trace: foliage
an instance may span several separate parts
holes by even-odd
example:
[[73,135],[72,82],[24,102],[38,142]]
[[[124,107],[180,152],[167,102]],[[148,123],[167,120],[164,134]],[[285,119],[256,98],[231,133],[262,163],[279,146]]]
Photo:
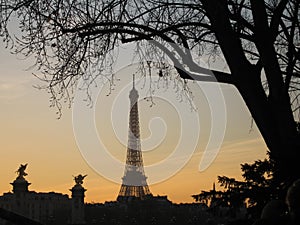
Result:
[[[293,93],[298,90],[299,66],[299,22],[297,24],[299,1],[266,1],[262,4],[253,1],[235,0],[220,2],[191,0],[182,2],[174,0],[162,1],[158,0],[144,1],[116,1],[105,0],[100,2],[93,0],[81,1],[45,0],[41,1],[33,0],[22,1],[8,0],[1,0],[0,33],[6,43],[12,47],[15,53],[20,53],[28,57],[34,55],[36,62],[36,66],[44,74],[40,78],[47,82],[47,87],[53,95],[53,102],[70,96],[67,90],[75,85],[78,79],[82,78],[90,82],[100,75],[110,79],[111,73],[105,74],[106,69],[110,72],[116,57],[115,49],[124,43],[133,42],[137,43],[137,53],[143,61],[158,61],[161,72],[168,73],[164,63],[166,57],[170,58],[173,62],[179,75],[183,78],[207,81],[217,81],[237,85],[236,78],[229,76],[235,74],[226,52],[230,50],[238,57],[243,56],[257,67],[257,71],[265,70],[267,80],[263,81],[272,93],[273,77],[269,77],[265,54],[259,43],[261,36],[267,32],[260,33],[256,18],[269,24],[270,35],[262,37],[273,45],[277,56],[276,64],[280,65],[280,72],[286,88]],[[192,51],[200,55],[209,55],[213,60],[218,55],[224,55],[232,73],[213,70],[213,78],[210,71],[200,66],[192,56]],[[237,41],[239,53],[234,49],[225,49],[225,43],[218,39],[219,25],[214,24],[215,16],[211,14],[211,7],[215,8],[215,13],[225,12],[225,23],[228,19],[230,32],[228,38],[235,37],[231,42]],[[19,23],[20,32],[10,31],[10,20],[15,20]]]
[[272,199],[278,198],[280,194],[280,190],[274,185],[273,180],[273,175],[275,168],[274,162],[268,158],[263,160],[257,160],[251,164],[246,163],[241,165],[242,175],[244,179],[243,181],[239,181],[234,178],[230,178],[225,176],[218,176],[218,183],[225,189],[222,191],[218,191],[214,190],[208,191],[202,191],[200,194],[191,196],[197,201],[208,203],[209,201],[212,202],[218,206],[226,206],[236,210],[240,207],[246,204],[248,208],[250,213],[256,215],[260,213],[264,205]]

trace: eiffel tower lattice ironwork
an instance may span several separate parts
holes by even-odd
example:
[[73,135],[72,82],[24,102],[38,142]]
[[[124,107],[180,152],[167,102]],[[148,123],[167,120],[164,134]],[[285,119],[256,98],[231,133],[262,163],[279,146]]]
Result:
[[132,89],[129,94],[130,102],[129,130],[128,136],[127,155],[125,168],[124,175],[122,179],[122,183],[119,194],[117,200],[120,201],[127,201],[134,198],[142,200],[152,196],[150,191],[146,180],[147,178],[144,171],[143,161],[141,148],[140,137],[139,117],[138,110],[138,99],[139,97],[138,92],[135,88],[135,79],[133,75],[133,85]]

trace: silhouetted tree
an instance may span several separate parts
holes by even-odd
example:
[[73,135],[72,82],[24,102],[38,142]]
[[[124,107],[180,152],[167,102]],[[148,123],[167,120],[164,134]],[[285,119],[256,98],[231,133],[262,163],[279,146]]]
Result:
[[[170,73],[170,67],[165,65],[164,60],[167,56],[173,62],[179,78],[210,82],[217,82],[231,84],[236,87],[249,109],[271,153],[272,158],[278,163],[278,183],[291,181],[299,177],[300,165],[297,155],[300,148],[300,140],[295,121],[299,119],[299,61],[300,57],[299,46],[299,0],[189,0],[185,1],[173,0],[104,0],[100,1],[90,0],[2,0],[0,11],[0,35],[16,52],[29,56],[34,55],[37,67],[45,75],[41,78],[47,82],[47,87],[52,96],[52,102],[59,107],[61,99],[70,98],[69,92],[76,84],[79,78],[84,78],[88,86],[94,82],[94,78],[100,75],[113,81],[111,74],[105,75],[104,70],[111,67],[115,59],[113,49],[125,43],[131,42],[136,43],[138,56],[146,62],[146,66],[157,67],[161,76],[167,79]],[[200,55],[220,56],[224,57],[230,72],[212,70],[213,76],[207,68],[202,68],[192,56],[192,51]],[[20,33],[9,33],[10,20],[18,21]],[[150,64],[152,60],[161,62],[154,65]]]
[[251,164],[245,163],[241,165],[242,175],[245,181],[239,181],[234,178],[230,178],[226,176],[218,176],[218,183],[225,189],[222,191],[218,191],[214,190],[208,191],[202,191],[200,194],[191,196],[197,201],[203,202],[212,201],[215,197],[219,203],[223,202],[225,206],[231,207],[233,211],[237,210],[246,203],[249,209],[249,213],[255,217],[259,217],[262,209],[271,199],[276,199],[282,197],[280,189],[274,182],[274,178],[273,176],[276,169],[274,162],[270,159],[265,159],[263,160],[257,160]]

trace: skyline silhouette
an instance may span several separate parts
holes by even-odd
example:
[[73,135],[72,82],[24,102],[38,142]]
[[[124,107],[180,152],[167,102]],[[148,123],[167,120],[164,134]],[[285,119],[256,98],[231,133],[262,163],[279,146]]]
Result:
[[[68,181],[70,174],[79,173],[90,174],[86,185],[89,190],[86,197],[87,202],[102,202],[116,199],[119,188],[119,184],[107,180],[96,172],[86,163],[79,150],[73,133],[71,109],[65,108],[61,119],[56,121],[55,109],[49,108],[47,101],[49,94],[31,87],[39,82],[32,77],[31,72],[24,71],[31,61],[21,61],[4,49],[0,52],[1,64],[0,71],[1,75],[0,102],[2,106],[1,115],[1,123],[3,127],[1,131],[1,147],[6,155],[6,160],[1,163],[4,169],[1,173],[2,179],[0,186],[0,192],[5,192],[10,189],[8,184],[13,176],[14,166],[23,162],[28,162],[31,166],[28,171],[40,171],[36,174],[29,173],[33,184],[32,188],[44,191],[57,191],[65,193],[68,187]],[[200,117],[201,130],[199,143],[191,159],[185,167],[166,181],[150,186],[152,192],[168,195],[173,202],[193,202],[191,195],[210,188],[212,183],[216,180],[218,175],[226,175],[240,178],[239,167],[241,163],[265,158],[265,146],[254,123],[253,130],[249,133],[251,126],[251,118],[247,109],[234,89],[225,85],[222,86],[228,111],[227,128],[223,145],[217,158],[207,170],[200,173],[198,168],[207,137],[206,131],[209,131],[205,109],[204,102],[196,102]],[[148,127],[153,118],[167,116],[163,118],[169,127],[165,141],[154,151],[147,151],[144,160],[145,165],[150,165],[165,158],[177,144],[173,141],[180,134],[169,132],[176,130],[176,124],[172,126],[173,113],[171,108],[166,107],[165,103],[158,100],[152,108],[147,100],[141,99],[140,103],[141,121],[141,136],[146,139],[155,129],[161,129],[155,123]],[[102,136],[106,145],[109,145],[113,155],[120,160],[125,162],[126,145],[121,144],[114,134],[110,118],[111,114],[109,110],[102,107],[98,104],[96,108],[97,112],[96,124],[98,131]],[[126,125],[118,129],[126,139],[128,128],[128,112],[129,99],[123,102],[125,109],[121,118],[115,118]],[[105,89],[99,99],[105,105],[111,106],[118,92],[112,92],[111,96],[106,96],[109,89]],[[122,76],[122,74],[133,74],[133,68],[124,68],[115,75],[122,78],[120,82],[126,83],[131,80],[131,76]],[[41,179],[45,173],[49,174],[46,179]],[[121,181],[122,174],[118,177]]]

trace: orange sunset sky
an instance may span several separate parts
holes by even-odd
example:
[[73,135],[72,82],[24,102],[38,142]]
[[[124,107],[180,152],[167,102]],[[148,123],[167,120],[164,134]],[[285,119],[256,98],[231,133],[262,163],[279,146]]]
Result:
[[[83,186],[87,189],[86,196],[86,202],[102,202],[115,200],[119,192],[120,184],[110,180],[90,165],[88,159],[84,158],[84,149],[77,145],[78,141],[73,129],[72,110],[65,105],[61,119],[56,119],[56,108],[49,108],[49,101],[50,95],[32,86],[42,83],[31,75],[32,70],[26,70],[31,64],[30,60],[20,60],[21,56],[12,55],[0,44],[0,122],[1,126],[0,133],[1,164],[0,177],[0,194],[13,190],[9,183],[15,179],[18,166],[22,163],[28,163],[26,179],[32,183],[29,189],[41,192],[55,191],[70,194],[69,190],[74,184],[72,175],[88,174]],[[216,180],[218,175],[224,175],[241,179],[240,163],[250,162],[266,157],[266,147],[255,125],[251,129],[251,116],[243,101],[234,88],[228,85],[221,85],[226,107],[226,126],[224,139],[217,157],[209,167],[203,171],[199,171],[199,165],[210,136],[211,119],[209,110],[203,93],[194,93],[195,97],[194,102],[197,108],[197,114],[201,128],[198,141],[193,154],[187,164],[174,175],[167,178],[150,186],[151,192],[155,195],[167,195],[172,202],[193,202],[191,195],[210,189]],[[150,166],[163,161],[174,149],[179,141],[183,141],[183,146],[188,146],[190,136],[194,133],[193,129],[180,130],[179,118],[183,117],[188,118],[192,115],[187,112],[180,114],[177,109],[165,100],[156,99],[154,106],[150,107],[150,103],[140,98],[139,107],[142,140],[151,140],[144,143],[150,146],[158,145],[153,149],[144,152],[144,158],[145,166]],[[132,78],[133,69],[129,67],[124,67],[116,73],[121,80],[117,85],[116,89],[110,96],[106,96],[108,87],[104,87],[104,92],[100,94],[95,105],[95,126],[99,137],[108,151],[119,161],[125,161],[126,151],[126,139],[128,131],[128,122],[129,104],[128,93],[130,86],[122,90],[124,83],[128,83]],[[188,102],[179,102],[174,105],[184,108],[189,108]],[[146,168],[146,174],[151,182],[157,174],[148,174]],[[104,164],[104,159],[95,157],[95,163]],[[180,140],[181,132],[186,134],[184,140]],[[143,93],[140,82],[137,88],[139,92]],[[90,131],[84,131],[88,137]],[[122,173],[115,180],[120,180]],[[93,146],[96,152],[98,146]],[[162,127],[165,132],[160,132]],[[166,171],[170,168],[162,168]],[[121,136],[121,141],[117,136]],[[157,145],[156,140],[160,140]]]

